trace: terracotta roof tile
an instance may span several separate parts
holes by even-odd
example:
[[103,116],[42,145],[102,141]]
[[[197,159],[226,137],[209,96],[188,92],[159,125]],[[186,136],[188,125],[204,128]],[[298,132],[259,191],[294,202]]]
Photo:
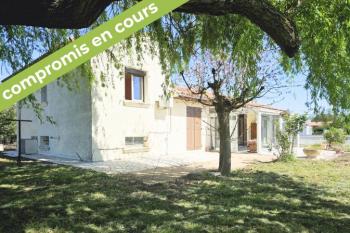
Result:
[[[175,89],[175,97],[190,100],[190,99],[195,100],[199,100],[200,96],[200,95],[193,94],[187,87],[177,86]],[[285,110],[276,108],[270,105],[262,104],[260,104],[254,101],[252,101],[245,106],[247,107],[251,107],[262,108],[277,111],[284,112],[288,112]],[[207,93],[207,95],[210,99],[214,98],[213,94],[211,93]]]

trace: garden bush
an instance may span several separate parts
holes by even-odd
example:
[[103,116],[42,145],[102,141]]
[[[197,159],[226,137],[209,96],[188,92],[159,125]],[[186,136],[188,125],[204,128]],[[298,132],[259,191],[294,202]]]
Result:
[[323,135],[328,144],[328,148],[333,148],[334,145],[338,144],[342,144],[345,142],[346,138],[347,135],[346,135],[344,130],[343,129],[331,127],[329,130],[325,131],[325,132]]

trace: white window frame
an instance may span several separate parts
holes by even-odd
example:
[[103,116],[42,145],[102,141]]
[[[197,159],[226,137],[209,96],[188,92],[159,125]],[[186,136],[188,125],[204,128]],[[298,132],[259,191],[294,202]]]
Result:
[[[139,103],[144,103],[145,101],[145,94],[144,90],[145,82],[145,76],[140,76],[132,74],[131,75],[131,99],[132,99],[131,101]],[[141,100],[134,99],[134,77],[141,78],[142,82],[141,83]]]

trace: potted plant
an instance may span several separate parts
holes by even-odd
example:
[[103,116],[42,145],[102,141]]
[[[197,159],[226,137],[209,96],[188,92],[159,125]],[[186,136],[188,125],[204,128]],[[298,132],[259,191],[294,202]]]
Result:
[[321,154],[321,151],[317,149],[311,148],[306,147],[306,148],[303,149],[304,154],[308,157],[311,158],[315,158]]
[[315,158],[320,155],[323,150],[324,150],[324,146],[320,144],[313,144],[315,145],[308,146],[303,149],[304,154],[308,157],[311,158]]

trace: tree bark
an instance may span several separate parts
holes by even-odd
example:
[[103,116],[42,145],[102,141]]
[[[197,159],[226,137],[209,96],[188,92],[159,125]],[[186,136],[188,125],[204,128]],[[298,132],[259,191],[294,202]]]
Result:
[[225,111],[221,108],[217,108],[217,113],[219,125],[220,150],[219,169],[219,171],[221,174],[226,176],[230,174],[231,170],[231,145],[230,124],[230,112],[226,111]]
[[298,51],[300,44],[296,27],[293,21],[273,6],[266,0],[191,0],[176,10],[178,11],[196,14],[217,15],[238,14],[244,16],[259,27],[270,36],[289,57],[293,57]]
[[[0,25],[19,25],[36,26],[54,28],[80,28],[87,27],[92,24],[106,7],[111,3],[118,0],[31,0],[25,1],[21,0],[2,0],[0,4]],[[292,57],[297,53],[300,43],[295,24],[286,15],[277,9],[267,0],[191,0],[176,10],[176,11],[187,13],[213,15],[239,14],[247,18],[268,34],[280,47],[288,56]]]
[[294,151],[293,148],[294,150],[294,145],[296,137],[295,135],[292,135],[291,143],[290,148],[289,154],[291,155],[295,152]]
[[33,26],[53,28],[82,28],[90,26],[113,0],[39,0],[2,0],[0,3],[0,25],[18,25]]

